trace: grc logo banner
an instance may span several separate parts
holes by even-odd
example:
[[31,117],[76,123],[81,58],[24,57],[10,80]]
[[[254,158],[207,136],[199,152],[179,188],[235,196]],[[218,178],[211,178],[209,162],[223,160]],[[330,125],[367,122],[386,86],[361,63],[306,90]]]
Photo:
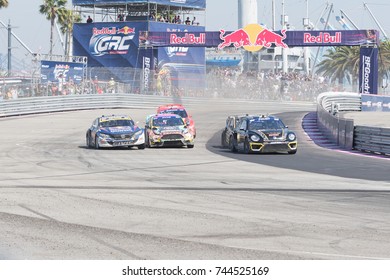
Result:
[[41,60],[41,83],[45,83],[50,82],[54,83],[63,82],[69,82],[71,81],[78,84],[83,80],[84,72],[84,68],[82,63],[65,62],[57,61],[51,61]]
[[362,46],[360,49],[360,56],[359,79],[359,93],[366,94],[378,94],[378,47],[368,47]]
[[135,35],[135,28],[127,26],[119,27],[113,26],[115,27],[106,27],[98,28],[96,27],[92,28],[92,35],[89,44],[89,48],[91,55],[95,56],[114,55],[126,55],[129,51],[130,47],[130,43],[133,39]]

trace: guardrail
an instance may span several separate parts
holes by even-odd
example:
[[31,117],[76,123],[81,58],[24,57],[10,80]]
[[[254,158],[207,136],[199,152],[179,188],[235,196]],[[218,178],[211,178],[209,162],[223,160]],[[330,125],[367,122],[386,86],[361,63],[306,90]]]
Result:
[[[359,150],[364,152],[375,153],[385,155],[390,155],[390,128],[384,128],[364,126],[354,126],[354,120],[340,117],[339,112],[346,111],[362,111],[362,98],[360,94],[356,93],[345,93],[341,92],[333,93],[321,93],[317,99],[317,120],[319,129],[332,141],[343,148]],[[374,95],[372,97],[366,95],[364,99],[371,100],[376,100],[378,97]]]
[[343,92],[327,92],[319,95],[317,99],[317,123],[320,130],[333,142],[346,149],[353,149],[354,128],[354,124],[353,120],[340,117],[338,112],[345,111],[361,111],[361,101],[360,94]]
[[355,126],[354,133],[354,143],[353,145],[354,149],[366,152],[381,154],[386,155],[390,155],[390,129],[388,128],[371,127],[365,126]]
[[94,109],[115,108],[156,108],[156,104],[175,103],[184,103],[201,104],[205,102],[206,99],[185,97],[171,97],[133,94],[88,94],[86,95],[71,95],[44,97],[29,97],[17,99],[0,101],[0,117],[5,117],[32,114],[56,112],[66,111]]

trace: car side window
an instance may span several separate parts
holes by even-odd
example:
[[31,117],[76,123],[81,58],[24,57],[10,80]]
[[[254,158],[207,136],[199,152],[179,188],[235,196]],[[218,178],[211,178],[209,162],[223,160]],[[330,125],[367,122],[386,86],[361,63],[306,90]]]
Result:
[[240,130],[246,130],[247,126],[247,123],[245,119],[243,120],[242,121],[240,125]]
[[232,129],[233,127],[234,129],[233,123],[233,119],[231,118],[229,118],[228,125],[228,127]]

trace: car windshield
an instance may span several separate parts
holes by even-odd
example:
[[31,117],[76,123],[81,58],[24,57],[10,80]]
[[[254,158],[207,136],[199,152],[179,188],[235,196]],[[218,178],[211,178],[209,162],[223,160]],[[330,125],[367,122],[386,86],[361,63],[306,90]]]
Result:
[[167,110],[163,110],[159,113],[165,114],[167,113],[172,114],[176,114],[182,117],[182,118],[186,118],[188,117],[187,112],[183,109],[165,109]]
[[153,126],[179,126],[184,125],[183,119],[178,117],[158,117],[153,119]]
[[257,120],[255,121],[251,121],[249,124],[249,130],[263,130],[278,129],[282,129],[283,127],[282,123],[280,121],[274,120]]
[[103,127],[109,127],[126,126],[134,126],[134,124],[133,120],[127,119],[115,119],[113,120],[109,120],[103,121],[99,124]]

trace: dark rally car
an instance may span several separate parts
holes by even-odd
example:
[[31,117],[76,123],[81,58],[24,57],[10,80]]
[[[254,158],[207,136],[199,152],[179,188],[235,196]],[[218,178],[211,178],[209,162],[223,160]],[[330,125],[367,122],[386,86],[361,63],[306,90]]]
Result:
[[290,154],[295,154],[297,151],[297,146],[298,144],[296,134],[288,129],[280,119],[274,116],[257,115],[253,116],[246,115],[248,116],[241,117],[230,137],[228,142],[229,144],[229,149],[233,152],[237,152],[250,153],[254,152],[259,153],[265,153],[286,152]]

